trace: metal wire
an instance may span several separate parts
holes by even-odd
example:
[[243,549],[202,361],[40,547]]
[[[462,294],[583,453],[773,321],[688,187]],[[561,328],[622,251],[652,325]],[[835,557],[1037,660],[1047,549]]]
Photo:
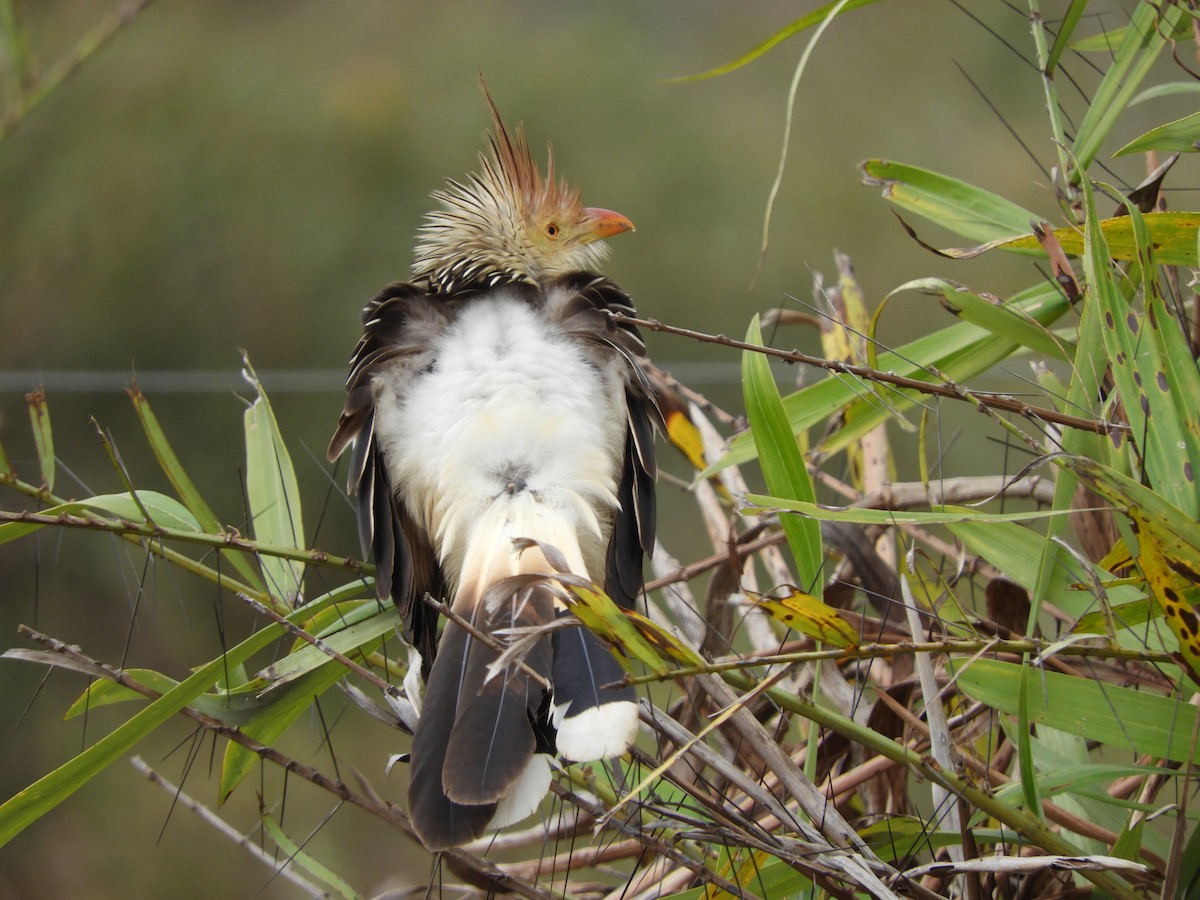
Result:
[[[0,370],[0,393],[29,391],[40,387],[51,393],[105,394],[123,392],[135,379],[142,390],[159,394],[225,393],[246,388],[240,369],[225,369],[161,369],[132,371],[111,369],[77,370]],[[276,369],[258,371],[259,378],[272,394],[336,393],[342,390],[346,372],[340,369]],[[679,380],[690,385],[728,385],[740,383],[740,364],[736,362],[704,362],[685,361],[661,365]]]

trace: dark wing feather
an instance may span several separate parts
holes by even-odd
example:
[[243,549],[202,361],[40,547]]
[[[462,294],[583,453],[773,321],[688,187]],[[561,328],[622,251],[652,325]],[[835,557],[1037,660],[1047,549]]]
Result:
[[[634,510],[642,549],[647,553],[652,553],[656,528],[656,513],[655,490],[656,468],[654,444],[654,425],[661,421],[661,414],[655,402],[646,392],[630,390],[627,394],[629,433],[631,447],[627,452],[627,460],[633,471]],[[628,461],[629,455],[637,458]]]
[[[567,716],[576,716],[586,711],[609,703],[622,701],[637,702],[637,697],[633,687],[608,688],[604,686],[622,681],[625,673],[611,651],[585,626],[579,624],[575,627],[558,628],[553,633],[552,639],[554,659],[553,671],[554,703],[559,706],[569,705]],[[571,616],[565,611],[560,617]]]
[[[544,688],[526,675],[515,660],[493,674],[489,670],[500,654],[451,621],[444,630],[433,671],[429,676],[420,722],[414,736],[409,794],[410,821],[429,850],[444,849],[482,836],[495,814],[498,801],[507,795],[529,765],[535,751],[546,749],[546,738],[535,733],[534,720],[547,705]],[[474,597],[465,618],[476,628],[488,634],[543,625],[554,617],[553,598],[543,582],[530,585],[514,580],[505,598]],[[551,641],[534,641],[521,661],[548,681],[551,667]]]
[[642,572],[643,554],[652,552],[656,525],[654,430],[662,425],[662,415],[643,367],[645,346],[635,325],[615,323],[608,313],[615,312],[631,315],[636,313],[631,298],[613,282],[587,272],[563,277],[557,284],[573,292],[569,301],[556,311],[564,330],[577,340],[620,355],[627,365],[626,395],[628,414],[628,427],[617,495],[620,505],[615,515],[606,560],[605,591],[620,605],[632,609],[643,585]]
[[391,596],[405,624],[405,636],[421,652],[426,676],[432,663],[436,642],[436,613],[421,601],[426,592],[442,597],[445,581],[430,548],[429,539],[408,514],[387,474],[386,463],[375,437],[374,375],[407,367],[417,369],[430,337],[447,323],[444,307],[431,301],[424,285],[400,282],[388,286],[365,305],[362,315],[365,330],[351,358],[344,408],[327,454],[334,461],[352,444],[347,490],[357,496],[358,527],[364,555],[369,551],[376,566],[376,592],[381,599]]
[[[637,456],[631,435],[627,435],[624,460],[617,495],[620,506],[615,516],[606,557],[605,591],[618,605],[632,610],[643,586],[642,566],[643,562],[642,534],[636,512],[638,500],[636,482]],[[650,505],[653,509],[653,493],[651,489]]]
[[[447,796],[459,803],[475,804],[492,803],[507,795],[529,764],[537,745],[531,722],[542,704],[544,688],[528,676],[516,659],[496,671],[490,669],[499,657],[496,650],[477,641],[472,641],[463,673],[464,686],[480,685],[476,691],[460,698],[456,719],[444,754],[443,783]],[[545,625],[554,619],[554,602],[549,587],[540,582],[528,587],[517,587],[492,609],[483,596],[477,598],[474,625],[487,634],[500,635],[512,629],[523,630]],[[522,663],[549,681],[551,674],[551,643],[544,639],[534,642],[521,656]]]
[[420,723],[414,735],[409,790],[409,813],[412,824],[423,844],[432,851],[443,850],[472,840],[482,835],[496,812],[496,803],[473,805],[458,804],[448,799],[443,785],[442,774],[445,752],[457,717],[462,683],[471,645],[477,643],[463,630],[451,622],[444,631],[437,665],[429,677]]

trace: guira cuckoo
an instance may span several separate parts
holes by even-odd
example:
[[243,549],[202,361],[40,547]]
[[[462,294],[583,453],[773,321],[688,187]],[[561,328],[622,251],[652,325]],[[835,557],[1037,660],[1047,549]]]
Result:
[[[605,688],[624,674],[610,650],[566,612],[561,585],[550,576],[564,563],[570,574],[602,583],[614,601],[631,608],[642,587],[642,555],[652,549],[655,519],[653,433],[661,417],[642,368],[644,347],[635,327],[614,323],[608,312],[634,313],[629,295],[595,271],[607,252],[603,239],[634,229],[625,215],[582,205],[578,192],[555,177],[552,154],[542,175],[521,129],[507,130],[489,97],[493,125],[478,172],[433,193],[440,208],[427,214],[419,233],[411,279],[385,287],[363,310],[364,333],[351,359],[345,406],[328,451],[331,461],[351,447],[348,489],[356,494],[363,551],[373,553],[379,595],[392,597],[405,622],[405,636],[422,654],[427,687],[412,745],[409,803],[412,826],[429,850],[447,849],[532,814],[549,789],[551,755],[581,762],[621,755],[634,741],[639,718],[632,688]],[[443,598],[470,629],[449,620],[438,637],[437,614],[422,598]],[[541,638],[521,640],[541,626]]]

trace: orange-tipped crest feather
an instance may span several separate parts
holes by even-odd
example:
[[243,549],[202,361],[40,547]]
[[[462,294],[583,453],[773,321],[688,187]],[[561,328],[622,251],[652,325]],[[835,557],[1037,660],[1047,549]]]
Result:
[[[465,182],[449,181],[447,187],[432,193],[442,208],[428,213],[420,230],[413,269],[414,279],[428,279],[435,290],[446,294],[507,281],[540,284],[550,278],[572,272],[594,270],[607,253],[601,238],[634,227],[623,216],[583,207],[579,193],[564,180],[556,180],[552,150],[548,149],[547,172],[544,178],[533,157],[522,125],[509,132],[481,76],[480,84],[492,118],[492,129],[487,138],[487,150],[480,155],[480,173],[469,175]],[[594,212],[606,213],[603,221],[596,219]]]

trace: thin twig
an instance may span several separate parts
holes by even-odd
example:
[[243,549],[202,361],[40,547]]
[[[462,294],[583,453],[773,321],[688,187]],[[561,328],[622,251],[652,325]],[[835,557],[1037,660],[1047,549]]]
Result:
[[1122,423],[1102,421],[1065,414],[1050,408],[1036,406],[1004,394],[975,391],[961,386],[931,371],[932,376],[942,378],[940,383],[924,381],[838,360],[833,360],[793,350],[787,351],[730,338],[722,334],[715,335],[669,325],[654,319],[645,319],[618,313],[608,313],[615,323],[636,325],[652,331],[684,337],[703,343],[710,343],[738,350],[756,352],[788,362],[808,365],[833,372],[924,394],[975,403],[982,410],[1001,410],[1015,413],[1030,419],[1053,423],[1101,435],[1128,433],[1129,425]]
[[[126,519],[66,513],[46,513],[0,510],[0,523],[20,523],[44,526],[53,526],[101,531],[137,538],[152,538],[156,540],[169,540],[221,549],[232,549],[302,562],[308,565],[342,570],[365,576],[374,573],[374,566],[351,557],[332,555],[320,550],[269,544],[245,538],[233,531],[226,531],[216,534],[166,527],[152,523],[134,521]],[[259,597],[258,593],[248,588],[248,593]]]
[[[179,712],[209,730],[239,744],[260,757],[332,794],[336,798],[356,806],[395,827],[414,841],[418,840],[406,814],[398,807],[377,797],[356,792],[342,781],[330,778],[314,767],[306,765],[247,735],[237,728],[190,707],[185,707]],[[454,866],[473,873],[477,882],[489,884],[498,891],[514,893],[532,900],[554,900],[551,894],[504,871],[491,862],[459,849],[443,850],[443,856]],[[20,625],[21,633],[77,662],[94,667],[107,678],[150,699],[157,699],[160,694],[124,672],[116,670],[86,655],[77,648]]]
[[154,0],[134,0],[107,17],[78,43],[71,53],[63,57],[30,87],[12,101],[10,108],[6,109],[0,117],[0,141],[13,133],[33,109],[70,78],[76,74],[85,63],[114,39],[118,33],[133,22]]
[[239,593],[238,597],[256,611],[282,627],[287,631],[338,662],[349,671],[360,676],[391,697],[398,698],[403,696],[399,688],[395,685],[389,683],[374,673],[335,649],[324,641],[294,624],[264,604],[245,594]]
[[285,864],[281,868],[273,855],[267,852],[254,841],[237,831],[223,819],[151,768],[139,755],[128,760],[133,767],[150,781],[172,796],[175,802],[194,813],[206,824],[247,852],[251,857],[269,867],[274,875],[278,875],[291,882],[312,897],[324,897],[328,895],[328,891],[309,881],[293,866]]

